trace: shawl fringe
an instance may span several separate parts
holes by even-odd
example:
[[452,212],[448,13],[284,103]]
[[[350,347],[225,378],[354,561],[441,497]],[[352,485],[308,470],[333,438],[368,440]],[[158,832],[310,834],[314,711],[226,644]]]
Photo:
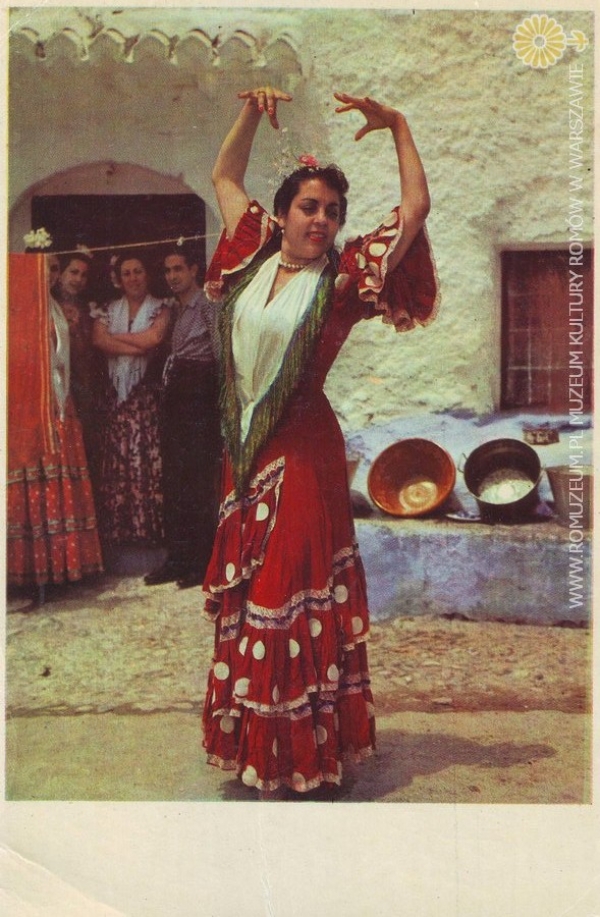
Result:
[[312,353],[325,320],[331,307],[335,275],[335,270],[331,264],[327,265],[319,279],[313,300],[302,322],[296,329],[288,345],[278,374],[255,408],[247,437],[242,443],[241,436],[241,407],[236,389],[232,342],[233,321],[235,305],[239,296],[254,277],[265,260],[273,254],[274,246],[267,245],[247,270],[239,282],[232,287],[225,300],[219,318],[219,328],[223,350],[221,400],[222,431],[231,462],[235,489],[238,496],[245,492],[257,454],[270,437],[281,418],[291,395],[297,387]]

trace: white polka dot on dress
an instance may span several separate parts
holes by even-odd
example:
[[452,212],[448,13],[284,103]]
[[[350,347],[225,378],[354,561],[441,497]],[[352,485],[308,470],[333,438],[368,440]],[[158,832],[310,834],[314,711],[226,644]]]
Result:
[[248,643],[248,636],[244,636],[241,640],[238,647],[239,652],[243,655],[245,655]]
[[317,744],[322,745],[327,741],[328,735],[327,730],[321,725],[316,726],[316,736]]
[[238,678],[235,683],[234,690],[235,694],[240,697],[244,697],[248,695],[250,681],[248,677]]
[[215,664],[214,669],[214,676],[219,680],[224,680],[228,677],[230,672],[229,667],[225,662],[222,661]]
[[306,780],[304,776],[299,772],[293,772],[292,779],[293,789],[297,791],[301,791],[306,789]]
[[230,582],[234,579],[236,572],[236,567],[234,563],[231,562],[226,565],[225,575],[228,582]]
[[291,658],[295,658],[299,655],[300,651],[300,646],[298,642],[293,639],[289,639],[289,653]]
[[279,689],[277,685],[275,685],[272,692],[272,698],[274,703],[277,704],[279,701],[280,697],[280,693]]
[[362,619],[358,616],[354,616],[352,619],[352,631],[355,636],[361,633],[363,629],[363,624]]
[[261,641],[257,641],[257,643],[253,646],[252,653],[253,657],[257,660],[261,660],[264,659],[266,652],[265,644]]
[[348,590],[346,586],[341,584],[334,588],[334,596],[336,603],[341,604],[347,601],[349,595]]
[[234,718],[228,715],[224,715],[221,719],[220,724],[220,728],[222,732],[226,734],[230,734],[234,731],[235,725]]
[[327,671],[327,676],[330,682],[336,682],[339,678],[339,669],[335,664],[331,664]]
[[322,625],[320,621],[315,618],[311,618],[309,622],[309,628],[312,638],[317,637],[321,634],[322,630]]
[[243,772],[241,777],[242,781],[245,785],[250,787],[255,786],[258,780],[258,775],[256,770],[252,765],[247,765]]
[[257,505],[256,514],[256,518],[258,522],[263,521],[267,519],[269,515],[269,506],[264,502],[262,502]]

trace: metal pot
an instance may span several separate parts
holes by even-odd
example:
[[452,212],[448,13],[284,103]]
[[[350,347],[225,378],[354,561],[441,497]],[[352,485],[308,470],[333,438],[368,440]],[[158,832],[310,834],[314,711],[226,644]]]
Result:
[[524,521],[539,504],[538,490],[542,472],[541,463],[535,450],[521,440],[501,438],[480,445],[466,459],[463,471],[466,486],[476,500],[482,521],[487,522],[509,524]]
[[389,445],[374,461],[368,473],[368,488],[370,497],[377,506],[388,514],[399,517],[418,517],[431,514],[438,510],[450,495],[455,483],[456,469],[452,458],[447,451],[433,441],[420,438],[408,438]]

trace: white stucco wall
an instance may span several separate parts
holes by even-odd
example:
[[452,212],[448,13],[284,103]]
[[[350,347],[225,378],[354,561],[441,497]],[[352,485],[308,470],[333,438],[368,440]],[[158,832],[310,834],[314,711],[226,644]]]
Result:
[[[193,190],[206,200],[210,251],[220,224],[210,182],[210,167],[223,136],[238,109],[234,91],[248,84],[275,81],[294,92],[294,103],[281,113],[282,134],[263,126],[248,177],[248,190],[270,203],[283,146],[340,163],[351,183],[347,236],[372,229],[398,197],[394,150],[389,136],[375,133],[356,144],[352,138],[362,119],[356,115],[334,116],[333,89],[370,95],[400,107],[407,115],[427,170],[433,202],[428,228],[436,258],[443,303],[436,323],[399,336],[376,320],[354,330],[328,380],[328,392],[346,431],[405,414],[456,409],[486,412],[498,404],[500,365],[500,291],[499,252],[506,247],[554,247],[568,243],[569,169],[569,66],[582,68],[586,167],[592,164],[593,13],[582,11],[551,12],[566,31],[581,29],[591,42],[581,55],[569,47],[560,61],[543,71],[524,66],[512,49],[512,33],[526,13],[503,11],[298,10],[130,9],[117,14],[94,8],[84,10],[34,9],[12,11],[12,66],[10,78],[10,245],[21,248],[32,193],[122,192]],[[580,197],[584,204],[584,237],[592,241],[592,171],[588,171]]]

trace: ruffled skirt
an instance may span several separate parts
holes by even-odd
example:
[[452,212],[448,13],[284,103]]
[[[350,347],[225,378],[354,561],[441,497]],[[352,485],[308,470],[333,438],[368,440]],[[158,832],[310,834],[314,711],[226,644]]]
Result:
[[260,456],[250,484],[241,500],[234,495],[230,470],[226,461],[223,499],[214,549],[205,580],[206,612],[216,623],[215,646],[203,716],[204,742],[210,763],[236,772],[245,784],[269,791],[285,786],[302,793],[323,784],[340,784],[343,757],[358,759],[373,752],[375,727],[366,648],[369,626],[365,578],[355,539],[346,470],[344,442],[335,416],[323,394],[298,401]]
[[9,470],[7,493],[7,580],[9,584],[23,586],[57,584],[80,580],[84,576],[102,571],[102,561],[93,499],[80,424],[69,401],[64,421],[55,420],[57,452],[32,466]]

